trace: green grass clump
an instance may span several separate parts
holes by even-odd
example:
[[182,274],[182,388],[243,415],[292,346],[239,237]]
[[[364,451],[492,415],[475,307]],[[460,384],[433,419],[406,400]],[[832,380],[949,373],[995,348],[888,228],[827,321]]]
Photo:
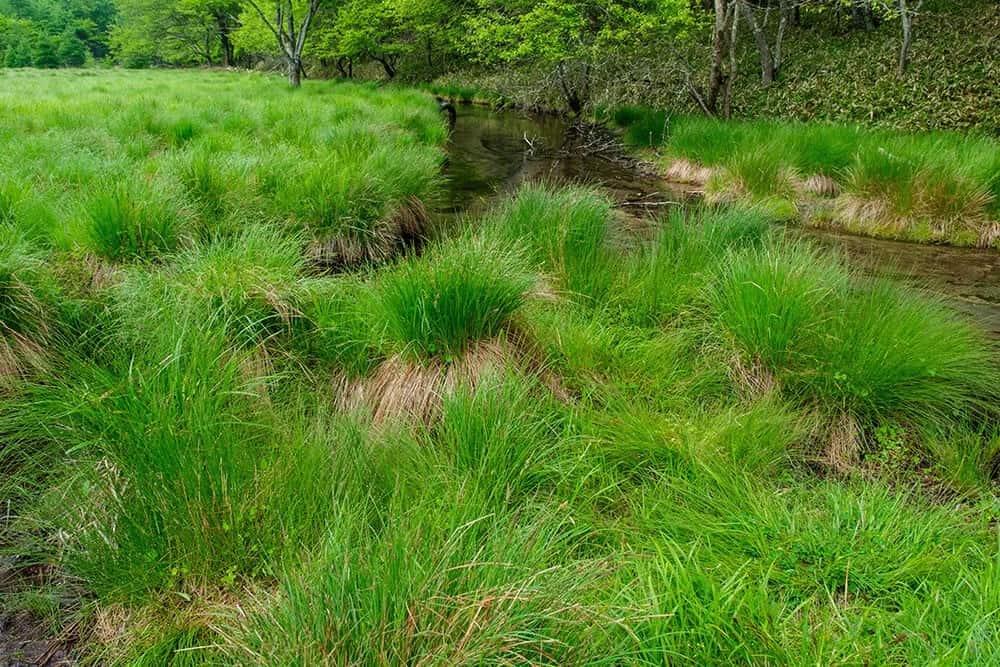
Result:
[[[681,116],[663,121],[668,130],[659,149],[661,162],[667,165],[679,159],[710,167],[716,172],[709,184],[709,195],[718,199],[746,198],[759,203],[780,202],[777,218],[797,219],[796,202],[809,198],[802,194],[812,177],[831,178],[836,187],[824,186],[820,195],[838,198],[836,222],[851,231],[877,236],[925,242],[947,242],[959,245],[989,245],[995,241],[989,229],[997,220],[997,170],[1000,148],[991,138],[940,133],[912,134],[865,129],[856,126],[774,121],[724,121],[710,118]],[[647,147],[650,141],[633,137],[633,133],[648,133],[652,113],[627,107],[611,115],[625,130],[625,141]]]
[[806,354],[813,341],[820,335],[825,324],[824,312],[825,304],[847,289],[847,277],[842,268],[807,246],[771,246],[733,255],[723,262],[715,282],[710,286],[709,299],[721,325],[742,350],[772,367],[779,368],[794,362],[797,356]]
[[644,147],[648,148],[659,146],[666,140],[670,133],[670,119],[666,112],[642,107],[625,106],[614,109],[610,114],[610,119],[618,126],[625,129],[623,138],[630,146]]
[[[294,304],[296,283],[303,265],[300,240],[268,227],[249,227],[238,235],[188,249],[173,257],[170,265],[155,273],[133,270],[126,280],[116,288],[117,311],[122,315],[127,331],[140,338],[159,336],[158,326],[188,317],[209,330],[224,332],[232,342],[245,346],[259,345],[288,330],[297,312]],[[165,336],[175,335],[168,327]]]
[[320,278],[301,285],[299,297],[302,319],[294,344],[308,357],[323,365],[330,365],[353,376],[363,376],[372,371],[384,355],[384,323],[380,326],[372,319],[379,306],[378,298],[364,281],[351,276],[340,276],[336,278]]
[[44,254],[8,225],[0,225],[0,328],[4,337],[19,336],[42,342],[50,332],[52,311],[57,299],[55,282],[45,264]]
[[84,208],[87,246],[99,256],[115,261],[124,261],[136,259],[150,260],[177,249],[181,244],[185,223],[183,215],[168,198],[158,193],[150,187],[138,184],[109,184],[85,201]]
[[[338,146],[318,164],[309,165],[275,193],[275,203],[283,210],[292,211],[311,233],[318,237],[341,236],[361,239],[364,243],[377,244],[385,237],[391,239],[400,235],[399,222],[394,216],[403,213],[402,208],[414,201],[430,203],[436,191],[439,157],[418,147],[402,148],[398,146],[374,148],[368,155],[355,153],[356,144],[345,143]],[[367,130],[374,135],[375,127]]]
[[580,297],[596,300],[604,296],[612,280],[614,256],[608,247],[613,215],[610,201],[595,191],[575,187],[556,189],[549,186],[532,184],[522,188],[514,199],[498,207],[483,224],[490,228],[489,234],[514,242],[526,243],[532,258],[558,281],[557,287],[571,292]]
[[377,286],[387,337],[400,347],[427,357],[438,355],[452,356],[460,354],[470,343],[496,336],[511,324],[514,316],[526,301],[528,291],[534,286],[535,278],[526,268],[522,251],[516,246],[510,247],[479,239],[463,239],[431,248],[420,257],[409,258],[380,278]]
[[889,284],[862,279],[852,274],[841,262],[818,254],[812,247],[784,243],[730,256],[709,290],[709,301],[717,320],[742,353],[774,370],[792,391],[827,408],[838,408],[868,420],[896,418],[929,424],[960,420],[971,414],[995,414],[997,364],[993,347],[977,329],[928,297],[917,296]]
[[729,209],[716,214],[672,212],[663,222],[652,242],[626,258],[615,292],[621,310],[630,319],[643,324],[663,323],[685,309],[696,305],[705,286],[712,276],[717,264],[723,261],[727,251],[761,244],[772,232],[766,217],[754,211]]
[[[82,247],[110,260],[152,259],[176,250],[191,239],[236,234],[246,222],[299,226],[323,241],[340,236],[382,243],[420,230],[440,191],[441,146],[447,137],[445,123],[431,100],[417,92],[347,83],[311,82],[304,87],[317,93],[294,97],[275,94],[268,76],[160,71],[150,76],[105,72],[85,81],[67,74],[49,73],[44,92],[37,88],[28,73],[9,76],[2,101],[12,120],[0,164],[3,218],[17,211],[20,227],[67,250]],[[72,225],[60,224],[61,212],[71,212]],[[379,260],[396,249],[380,247]],[[42,198],[51,215],[33,203]],[[43,189],[37,175],[46,174]]]
[[[550,565],[573,543],[575,533],[553,512],[478,514],[464,493],[446,485],[434,493],[417,498],[399,494],[389,501],[385,525],[378,531],[357,531],[359,507],[341,507],[317,560],[286,579],[280,599],[258,619],[246,641],[247,661],[256,664],[363,662],[403,663],[440,660],[447,663],[524,660],[552,660],[571,663],[597,652],[585,642],[571,641],[589,636],[586,608],[565,609],[561,601],[583,589],[594,576]],[[431,474],[423,486],[437,488],[441,476]]]

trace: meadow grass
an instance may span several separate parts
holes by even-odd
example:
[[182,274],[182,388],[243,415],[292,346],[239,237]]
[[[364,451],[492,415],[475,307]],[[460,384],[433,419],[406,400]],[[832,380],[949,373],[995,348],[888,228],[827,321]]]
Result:
[[770,121],[726,121],[701,117],[667,116],[662,112],[640,107],[627,107],[603,114],[623,129],[623,139],[633,146],[656,149],[669,177],[671,165],[679,159],[708,167],[715,172],[707,192],[717,198],[783,201],[778,210],[792,218],[799,217],[793,204],[809,202],[817,196],[834,198],[832,210],[821,206],[811,219],[817,224],[834,224],[854,233],[916,241],[988,246],[1000,244],[995,229],[1000,216],[1000,171],[1000,147],[993,138],[943,133],[909,134],[841,125]]
[[[76,656],[93,664],[169,665],[602,664],[993,664],[1000,649],[1000,566],[997,535],[1000,375],[996,345],[972,323],[923,293],[857,273],[841,258],[784,235],[765,210],[701,206],[635,225],[595,189],[530,184],[455,229],[395,253],[361,252],[354,272],[316,270],[315,246],[339,237],[344,250],[434,198],[441,120],[424,94],[352,84],[307,83],[298,93],[269,78],[215,73],[3,74],[20,87],[38,78],[53,87],[14,101],[40,113],[19,119],[21,162],[0,157],[0,319],[7,348],[45,360],[6,375],[0,391],[0,550],[5,562],[0,613],[20,613],[77,635]],[[73,117],[84,101],[116,110],[74,133],[44,128]],[[118,109],[109,90],[118,84],[145,92],[167,84],[170,92]],[[332,181],[297,182],[302,157]],[[322,106],[311,123],[286,110],[291,103]],[[169,244],[156,235],[159,214],[178,223]],[[59,146],[75,146],[63,165],[46,153]],[[391,173],[392,147],[411,164]],[[414,395],[419,410],[394,412]],[[96,219],[116,233],[94,234]]]
[[442,118],[420,93],[403,90],[382,91],[368,85],[319,83],[308,86],[304,95],[272,94],[270,78],[252,74],[234,75],[160,72],[130,75],[110,73],[84,78],[65,73],[6,73],[2,103],[9,120],[0,167],[3,176],[2,215],[29,229],[38,227],[39,211],[19,211],[33,197],[49,202],[56,218],[70,217],[72,225],[50,225],[47,231],[61,248],[83,247],[111,261],[148,260],[190,244],[194,238],[234,233],[245,220],[301,227],[317,244],[350,238],[361,258],[384,255],[388,244],[405,234],[419,235],[439,192],[440,146],[447,132]]

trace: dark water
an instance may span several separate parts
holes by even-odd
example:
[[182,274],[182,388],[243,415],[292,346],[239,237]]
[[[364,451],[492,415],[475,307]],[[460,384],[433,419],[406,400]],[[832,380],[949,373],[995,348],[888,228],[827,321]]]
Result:
[[[523,182],[539,179],[600,185],[621,205],[634,210],[658,213],[694,200],[692,190],[666,183],[630,160],[616,159],[606,152],[594,151],[594,140],[573,136],[563,119],[510,112],[494,112],[471,106],[460,107],[451,140],[446,174],[450,183],[447,206],[454,213],[480,208],[498,194],[514,190]],[[971,315],[995,336],[1000,337],[1000,255],[997,251],[922,245],[860,237],[822,230],[795,228],[795,233],[842,252],[855,264],[868,273],[896,278],[942,296],[959,309]]]

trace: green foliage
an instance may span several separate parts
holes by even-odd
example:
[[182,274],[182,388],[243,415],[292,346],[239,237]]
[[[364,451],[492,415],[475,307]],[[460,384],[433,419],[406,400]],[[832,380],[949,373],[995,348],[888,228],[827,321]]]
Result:
[[4,55],[4,66],[12,68],[25,67],[30,67],[33,63],[33,53],[29,41],[23,37],[8,44]]
[[81,67],[86,63],[87,53],[86,45],[72,32],[66,32],[61,36],[56,56],[58,60],[63,66],[76,67]]
[[231,344],[248,347],[262,344],[287,330],[294,316],[293,289],[303,263],[300,240],[266,227],[249,227],[233,237],[221,239],[178,253],[167,267],[153,274],[142,270],[132,271],[117,288],[116,308],[123,316],[124,329],[138,340],[171,336],[174,332],[158,330],[156,322],[190,320],[226,335]]

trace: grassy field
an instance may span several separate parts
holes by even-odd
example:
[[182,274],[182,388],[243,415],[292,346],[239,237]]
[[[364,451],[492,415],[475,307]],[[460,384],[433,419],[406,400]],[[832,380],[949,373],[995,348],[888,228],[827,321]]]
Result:
[[0,320],[3,324],[0,402],[1,613],[29,637],[70,637],[84,663],[133,665],[662,664],[995,664],[1000,650],[1000,494],[1000,368],[995,341],[937,301],[888,282],[862,277],[840,258],[784,236],[761,211],[714,207],[637,226],[594,190],[529,184],[464,225],[432,226],[445,126],[429,95],[312,80],[293,93],[271,77],[215,73],[25,72],[0,76]]
[[778,121],[721,121],[702,117],[674,116],[640,107],[626,107],[602,114],[622,129],[627,144],[653,150],[666,178],[702,184],[710,201],[747,202],[768,207],[776,216],[820,226],[830,226],[858,234],[911,241],[1000,248],[1000,143],[988,137],[955,133],[905,133],[843,125]]

